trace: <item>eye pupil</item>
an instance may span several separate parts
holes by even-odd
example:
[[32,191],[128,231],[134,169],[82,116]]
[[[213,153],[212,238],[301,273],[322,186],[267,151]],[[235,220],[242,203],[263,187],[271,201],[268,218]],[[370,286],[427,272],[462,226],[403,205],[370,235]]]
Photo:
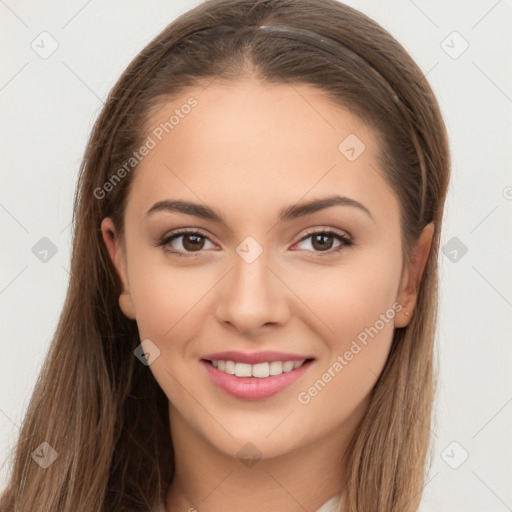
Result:
[[[327,234],[323,233],[317,233],[313,238],[313,248],[323,250],[330,249],[332,245],[332,235]],[[319,244],[317,247],[316,243],[321,239],[325,240]],[[325,243],[325,242],[326,237],[328,240],[329,238],[331,243]]]
[[[187,235],[183,235],[183,247],[187,250],[191,250],[193,251],[202,249],[204,244],[204,237],[194,234],[191,234]],[[190,246],[189,244],[190,240],[195,240],[193,241]]]

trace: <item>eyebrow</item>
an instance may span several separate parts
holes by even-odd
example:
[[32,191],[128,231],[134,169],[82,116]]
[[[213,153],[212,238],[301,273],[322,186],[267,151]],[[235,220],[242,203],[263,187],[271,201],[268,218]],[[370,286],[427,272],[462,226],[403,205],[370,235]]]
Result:
[[[348,206],[358,208],[374,219],[369,209],[359,202],[350,198],[338,195],[335,195],[291,205],[281,209],[278,216],[278,222],[280,223],[309,215],[324,209],[336,206]],[[227,224],[222,214],[205,205],[182,200],[163,200],[154,204],[148,211],[146,217],[158,212],[163,211],[177,212],[216,222],[227,226]]]

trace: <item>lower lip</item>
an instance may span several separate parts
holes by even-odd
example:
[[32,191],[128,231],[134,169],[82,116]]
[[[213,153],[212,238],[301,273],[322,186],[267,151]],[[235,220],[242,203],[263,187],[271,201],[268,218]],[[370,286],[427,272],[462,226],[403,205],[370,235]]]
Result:
[[202,359],[201,361],[213,383],[226,393],[240,399],[251,400],[255,400],[267,398],[277,394],[293,384],[303,375],[307,372],[314,360],[309,360],[297,369],[277,375],[263,378],[253,377],[238,377],[217,369],[210,363]]

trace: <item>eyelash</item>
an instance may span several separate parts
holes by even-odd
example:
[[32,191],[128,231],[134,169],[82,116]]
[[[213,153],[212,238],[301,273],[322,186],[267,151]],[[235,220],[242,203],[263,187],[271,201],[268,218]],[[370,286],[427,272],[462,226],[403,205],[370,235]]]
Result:
[[[348,247],[354,245],[353,241],[347,236],[331,228],[321,230],[313,230],[306,233],[297,243],[300,243],[314,235],[321,234],[331,235],[338,239],[341,243],[337,248],[324,251],[309,251],[317,254],[315,257],[322,257],[335,254]],[[167,246],[175,239],[185,235],[196,235],[209,240],[207,236],[198,230],[188,229],[181,230],[178,230],[165,237],[159,242],[158,241],[157,246],[161,246],[166,253],[175,255],[181,257],[192,257],[196,255],[193,252],[188,254],[180,251],[171,250]]]

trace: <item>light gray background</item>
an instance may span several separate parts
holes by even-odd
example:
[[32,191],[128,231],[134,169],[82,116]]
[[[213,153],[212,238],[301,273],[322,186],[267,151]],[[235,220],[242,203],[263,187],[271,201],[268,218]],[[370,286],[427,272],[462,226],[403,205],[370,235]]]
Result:
[[[512,175],[510,171],[512,114],[512,4],[510,0],[458,1],[397,0],[388,2],[352,0],[346,2],[371,16],[395,36],[424,70],[438,97],[449,130],[453,164],[442,242],[447,254],[441,254],[441,304],[438,339],[441,367],[441,378],[437,404],[438,423],[431,431],[435,449],[432,467],[425,490],[424,503],[436,511],[512,511],[512,452],[511,319],[512,297],[511,244]],[[3,242],[1,254],[0,299],[2,310],[0,358],[0,489],[6,484],[6,451],[13,444],[41,364],[57,324],[69,277],[71,211],[77,172],[89,132],[107,94],[124,68],[141,48],[179,14],[200,2],[196,1],[75,1],[39,2],[0,0],[2,65],[0,79],[2,178],[0,209]],[[56,246],[58,252],[44,263],[31,250],[45,236]],[[51,38],[39,35],[46,30],[58,44],[57,50],[45,60],[30,45],[51,49]]]

